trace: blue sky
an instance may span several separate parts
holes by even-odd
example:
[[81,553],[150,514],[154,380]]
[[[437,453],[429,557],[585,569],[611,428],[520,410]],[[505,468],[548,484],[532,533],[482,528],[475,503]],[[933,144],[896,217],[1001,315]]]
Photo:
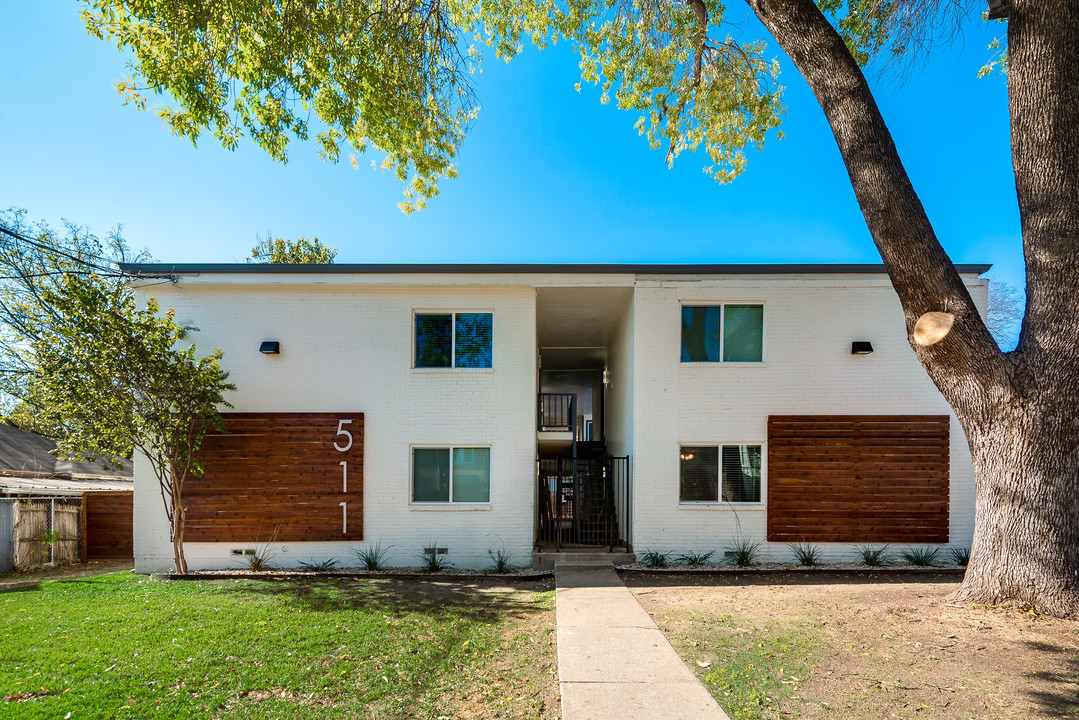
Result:
[[[339,249],[338,262],[879,262],[823,114],[799,75],[774,42],[769,51],[782,61],[788,111],[782,140],[771,139],[762,152],[750,154],[747,172],[732,184],[721,187],[701,171],[705,158],[684,153],[671,170],[632,128],[636,116],[599,103],[598,89],[573,90],[579,75],[575,57],[565,45],[541,53],[530,47],[509,65],[489,56],[476,85],[482,111],[459,155],[459,179],[443,181],[441,194],[422,212],[407,217],[400,212],[401,184],[361,159],[360,168],[322,163],[313,145],[293,144],[289,165],[276,164],[249,143],[230,154],[208,136],[196,147],[171,135],[154,114],[123,107],[113,87],[125,74],[123,57],[112,47],[87,36],[74,1],[24,3],[0,2],[0,67],[8,100],[0,106],[0,207],[25,207],[32,218],[55,223],[65,217],[101,234],[120,223],[130,244],[168,262],[241,262],[260,235],[314,236]],[[989,55],[985,45],[1003,26],[988,27],[975,18],[955,45],[940,50],[904,82],[875,82],[878,101],[940,239],[956,262],[994,262],[991,277],[1023,286],[1022,254],[1010,155],[1005,79],[977,79],[976,72]]]

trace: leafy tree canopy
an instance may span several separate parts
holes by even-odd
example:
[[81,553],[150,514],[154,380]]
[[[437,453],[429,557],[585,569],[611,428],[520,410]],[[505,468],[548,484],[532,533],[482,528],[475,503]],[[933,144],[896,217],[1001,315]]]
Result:
[[270,239],[269,234],[266,239],[261,240],[252,250],[247,263],[295,264],[332,264],[337,254],[337,249],[328,247],[322,244],[316,236],[311,242],[305,236],[295,240],[287,240],[280,238]]

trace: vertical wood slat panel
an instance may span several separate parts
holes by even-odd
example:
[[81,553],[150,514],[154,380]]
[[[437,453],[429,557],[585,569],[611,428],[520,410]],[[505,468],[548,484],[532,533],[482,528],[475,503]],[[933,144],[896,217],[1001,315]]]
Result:
[[949,525],[949,445],[950,417],[943,416],[768,416],[768,540],[782,542],[948,542]]
[[90,560],[109,559],[129,559],[133,557],[133,491],[117,491],[115,492],[84,492],[83,500],[85,533],[83,538],[85,557]]
[[[187,508],[184,540],[212,542],[328,541],[363,540],[363,455],[364,417],[362,413],[222,413],[226,432],[208,432],[198,456],[206,472],[200,477],[189,477],[183,490]],[[336,448],[348,443],[345,436],[337,433],[340,420],[351,420],[342,427],[352,435],[352,444],[345,452]],[[340,463],[347,462],[347,492],[344,488],[344,469]]]

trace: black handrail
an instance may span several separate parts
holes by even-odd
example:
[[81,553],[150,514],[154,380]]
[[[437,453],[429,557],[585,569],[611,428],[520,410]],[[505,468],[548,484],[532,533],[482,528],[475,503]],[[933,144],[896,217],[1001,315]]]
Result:
[[542,431],[569,431],[576,432],[576,393],[539,393],[537,407],[537,428]]

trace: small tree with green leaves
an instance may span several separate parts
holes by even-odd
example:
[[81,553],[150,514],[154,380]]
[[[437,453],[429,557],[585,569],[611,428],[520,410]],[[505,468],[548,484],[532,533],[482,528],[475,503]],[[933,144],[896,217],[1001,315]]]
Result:
[[54,319],[37,330],[31,346],[38,366],[32,383],[49,414],[63,423],[68,433],[59,443],[61,451],[77,458],[103,457],[116,459],[116,448],[132,447],[146,456],[158,482],[169,523],[177,572],[187,572],[183,549],[185,511],[183,492],[186,477],[204,472],[195,455],[209,427],[222,427],[218,407],[229,406],[222,395],[233,388],[219,364],[220,350],[199,358],[194,344],[180,346],[188,329],[176,323],[172,309],[163,313],[152,298],[145,308],[139,308],[128,286],[95,276],[66,275],[41,296]]
[[289,264],[329,264],[333,263],[337,253],[337,249],[324,246],[316,236],[311,242],[305,236],[295,240],[287,240],[280,238],[272,239],[268,238],[260,240],[251,252],[251,257],[247,259],[248,263]]

